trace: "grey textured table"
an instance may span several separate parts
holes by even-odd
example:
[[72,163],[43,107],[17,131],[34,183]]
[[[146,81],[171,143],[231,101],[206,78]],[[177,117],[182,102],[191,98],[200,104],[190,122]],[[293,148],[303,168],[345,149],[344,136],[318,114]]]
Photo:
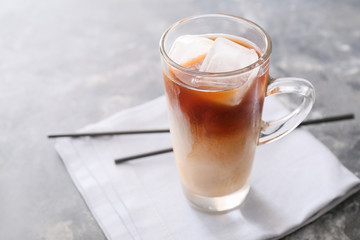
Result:
[[[160,36],[167,26],[180,19],[194,14],[218,12],[232,14],[249,18],[264,27],[272,37],[273,47],[271,74],[275,76],[294,76],[306,78],[312,81],[317,91],[317,101],[310,117],[318,117],[353,112],[360,118],[360,1],[354,0],[339,1],[335,0],[304,1],[300,0],[249,1],[161,0],[156,1],[138,0],[32,0],[0,0],[0,211],[0,239],[105,239],[104,235],[89,211],[53,147],[53,141],[46,139],[47,132],[72,131],[85,125],[105,118],[120,110],[139,104],[163,94],[158,45]],[[360,194],[359,192],[317,220],[285,238],[289,240],[298,239],[360,239]],[[311,132],[330,148],[345,166],[360,178],[360,122],[356,120],[307,127]]]

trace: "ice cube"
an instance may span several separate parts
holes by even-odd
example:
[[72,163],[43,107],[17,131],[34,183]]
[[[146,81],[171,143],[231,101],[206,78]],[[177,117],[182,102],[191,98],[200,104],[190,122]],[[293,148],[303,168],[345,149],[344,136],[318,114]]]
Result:
[[255,50],[246,48],[241,45],[222,37],[218,37],[209,51],[202,64],[199,71],[210,72],[226,72],[235,70],[243,68],[248,66],[257,61],[259,58]]
[[[256,62],[259,58],[255,50],[246,48],[241,45],[222,37],[218,37],[209,51],[202,64],[199,70],[206,72],[228,72],[246,67]],[[215,99],[218,103],[229,105],[235,105],[240,103],[252,84],[253,81],[256,77],[260,67],[256,67],[249,72],[237,75],[232,75],[224,77],[197,77],[194,82],[195,85],[202,88],[211,89],[233,89],[221,98]]]
[[195,60],[195,59],[204,58],[207,53],[212,46],[214,41],[208,38],[195,35],[182,35],[175,40],[169,52],[169,56],[172,60],[181,65],[185,67]]

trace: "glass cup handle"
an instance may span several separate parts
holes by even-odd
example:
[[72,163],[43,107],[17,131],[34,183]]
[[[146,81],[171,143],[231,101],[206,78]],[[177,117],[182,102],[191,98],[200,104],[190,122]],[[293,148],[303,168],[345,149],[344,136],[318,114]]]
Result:
[[296,109],[286,116],[277,120],[271,121],[262,121],[262,127],[259,140],[257,145],[260,145],[274,141],[284,136],[293,130],[303,121],[310,111],[315,101],[315,93],[313,85],[308,81],[304,79],[290,77],[292,78],[281,78],[275,79],[271,78],[271,81],[267,89],[266,96],[281,94],[293,93],[301,95],[303,99],[300,105]]

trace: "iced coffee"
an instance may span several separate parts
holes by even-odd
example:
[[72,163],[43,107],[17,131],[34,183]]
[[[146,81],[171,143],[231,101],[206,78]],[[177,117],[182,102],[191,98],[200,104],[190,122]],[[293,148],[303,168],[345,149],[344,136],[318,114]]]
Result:
[[[206,14],[183,19],[173,24],[165,31],[160,40],[161,61],[168,106],[171,135],[176,161],[185,195],[191,205],[199,209],[212,212],[228,211],[241,205],[245,200],[250,188],[249,178],[257,145],[272,142],[286,135],[302,122],[312,108],[315,98],[314,88],[310,82],[304,79],[291,77],[270,79],[268,74],[272,47],[270,36],[258,25],[244,18],[222,14]],[[286,116],[272,121],[261,121],[264,97],[279,94],[295,94],[302,98],[301,103]]]
[[[169,52],[169,57],[180,66],[192,70],[187,72],[168,66],[163,74],[168,101],[170,126],[176,161],[185,191],[195,195],[212,198],[226,196],[248,188],[247,184],[259,136],[261,117],[268,75],[268,68],[264,71],[258,67],[236,73],[237,70],[246,68],[257,62],[261,54],[256,45],[245,39],[229,35],[213,34],[205,35],[184,35],[177,38],[174,42]],[[200,73],[223,73],[232,71],[235,73],[213,76],[209,74],[204,75]]]

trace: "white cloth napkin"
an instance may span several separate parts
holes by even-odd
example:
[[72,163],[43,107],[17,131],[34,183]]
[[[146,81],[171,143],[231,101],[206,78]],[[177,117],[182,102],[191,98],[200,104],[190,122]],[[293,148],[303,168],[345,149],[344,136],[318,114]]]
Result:
[[[246,200],[240,208],[224,214],[213,215],[200,212],[189,206],[182,192],[175,164],[173,152],[131,161],[117,165],[113,164],[115,158],[171,147],[170,133],[95,137],[57,139],[56,149],[63,160],[70,175],[108,239],[141,239],[145,240],[178,239],[250,239],[266,239],[279,238],[312,221],[339,203],[360,188],[360,181],[338,161],[334,155],[321,143],[305,130],[297,129],[282,139],[273,143],[258,147],[250,182],[251,190]],[[123,111],[110,118],[82,129],[82,131],[95,131],[161,128],[168,127],[165,97],[160,97],[143,105]],[[267,118],[274,118],[273,112],[280,114],[287,112],[276,102],[271,102],[267,100],[265,104]]]

